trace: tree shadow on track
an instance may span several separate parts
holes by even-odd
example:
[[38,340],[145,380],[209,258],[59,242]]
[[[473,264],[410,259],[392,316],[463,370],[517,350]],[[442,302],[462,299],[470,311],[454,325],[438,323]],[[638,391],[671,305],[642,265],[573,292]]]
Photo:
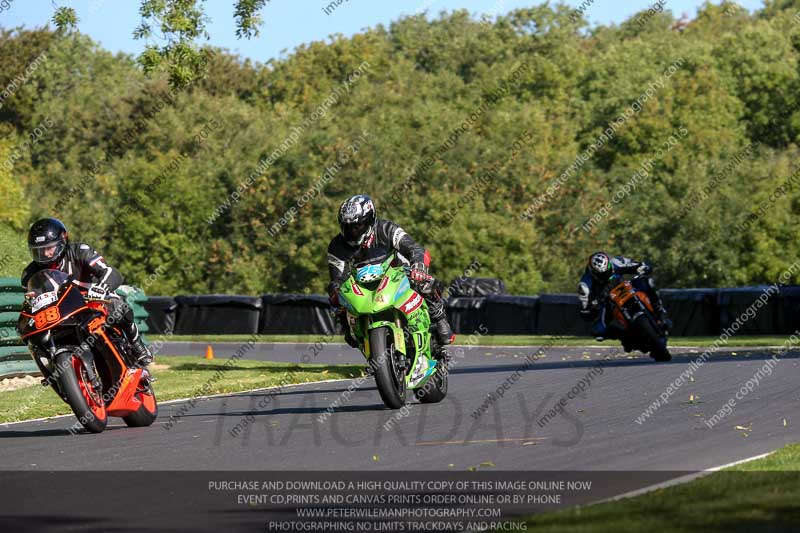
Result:
[[[461,374],[507,372],[518,370],[525,371],[564,369],[587,368],[596,367],[601,361],[603,368],[619,367],[644,366],[662,367],[666,365],[687,365],[701,356],[703,352],[695,354],[682,354],[674,355],[672,361],[655,363],[649,356],[637,353],[634,359],[623,358],[606,360],[599,358],[575,360],[549,361],[542,359],[537,360],[531,364],[527,364],[524,358],[519,358],[514,362],[500,364],[461,366],[451,369],[449,374]],[[772,359],[773,354],[762,351],[737,351],[735,357],[728,352],[714,354],[705,359],[704,364],[715,363],[739,363],[751,361],[764,361]],[[800,352],[790,352],[779,357],[778,360],[785,360],[800,359]],[[547,354],[551,357],[559,357],[555,354]]]
[[[67,436],[73,436],[69,429],[57,429],[25,430],[12,430],[0,431],[0,439],[11,438],[25,438],[44,437]],[[114,432],[112,431],[127,429],[127,426],[108,426],[103,433]],[[81,429],[74,434],[74,436],[86,436],[97,435]]]
[[[323,394],[328,393],[337,394],[347,391],[347,386],[339,388],[330,388],[306,390],[298,390],[284,391],[274,395],[276,396],[302,395],[313,394]],[[377,391],[377,387],[373,386],[366,387],[365,385],[357,389],[357,391]],[[273,394],[265,393],[253,393],[247,395],[256,397],[267,396],[273,396]],[[306,383],[305,385],[312,385],[313,383]]]
[[332,407],[328,405],[318,407],[314,405],[291,407],[280,407],[259,410],[257,409],[226,411],[211,413],[183,414],[180,418],[203,417],[228,417],[245,418],[249,416],[255,417],[268,415],[295,414],[351,413],[383,411],[389,409],[382,403],[378,403],[367,405],[344,405],[336,407]]

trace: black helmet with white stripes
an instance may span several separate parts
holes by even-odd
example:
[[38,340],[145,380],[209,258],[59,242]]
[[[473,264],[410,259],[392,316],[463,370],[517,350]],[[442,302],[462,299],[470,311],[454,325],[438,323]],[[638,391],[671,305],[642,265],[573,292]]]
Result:
[[375,232],[375,227],[377,219],[375,207],[371,198],[367,195],[354,195],[347,199],[341,206],[339,210],[338,220],[343,238],[351,246],[358,247],[369,243]]

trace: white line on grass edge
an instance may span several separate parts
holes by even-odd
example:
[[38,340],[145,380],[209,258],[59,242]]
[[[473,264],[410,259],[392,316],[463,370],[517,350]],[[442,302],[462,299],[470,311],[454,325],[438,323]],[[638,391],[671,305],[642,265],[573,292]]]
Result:
[[703,470],[703,471],[678,477],[662,482],[628,492],[598,501],[572,507],[571,509],[577,509],[591,507],[597,505],[640,496],[649,492],[685,483],[721,470],[744,463],[764,458],[774,453],[776,453],[772,451],[722,465]]
[[591,506],[635,497],[657,490],[670,487],[688,482],[721,470],[741,464],[761,459],[776,452],[772,451],[725,464],[675,478],[628,492],[608,498],[587,504],[587,506]]

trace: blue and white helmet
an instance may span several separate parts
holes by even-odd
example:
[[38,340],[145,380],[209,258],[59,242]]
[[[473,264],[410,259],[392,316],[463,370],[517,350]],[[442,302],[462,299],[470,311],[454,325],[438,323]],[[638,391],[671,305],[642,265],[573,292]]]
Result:
[[596,252],[590,256],[589,263],[589,268],[593,277],[598,280],[603,281],[608,281],[613,273],[613,265],[611,257],[607,254],[603,252]]
[[339,210],[338,220],[342,235],[347,243],[351,246],[358,247],[369,243],[375,231],[375,227],[377,219],[375,207],[371,198],[367,195],[355,195],[346,200],[341,206]]

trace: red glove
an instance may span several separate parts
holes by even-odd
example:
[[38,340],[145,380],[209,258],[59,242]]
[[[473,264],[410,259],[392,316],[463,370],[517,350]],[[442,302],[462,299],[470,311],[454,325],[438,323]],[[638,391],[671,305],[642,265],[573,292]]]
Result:
[[426,282],[431,280],[432,278],[427,272],[427,267],[422,263],[417,263],[412,265],[409,274],[409,278],[414,281],[422,283]]
[[428,281],[432,278],[429,275],[422,271],[416,270],[411,270],[409,274],[409,278],[413,281],[423,283]]

